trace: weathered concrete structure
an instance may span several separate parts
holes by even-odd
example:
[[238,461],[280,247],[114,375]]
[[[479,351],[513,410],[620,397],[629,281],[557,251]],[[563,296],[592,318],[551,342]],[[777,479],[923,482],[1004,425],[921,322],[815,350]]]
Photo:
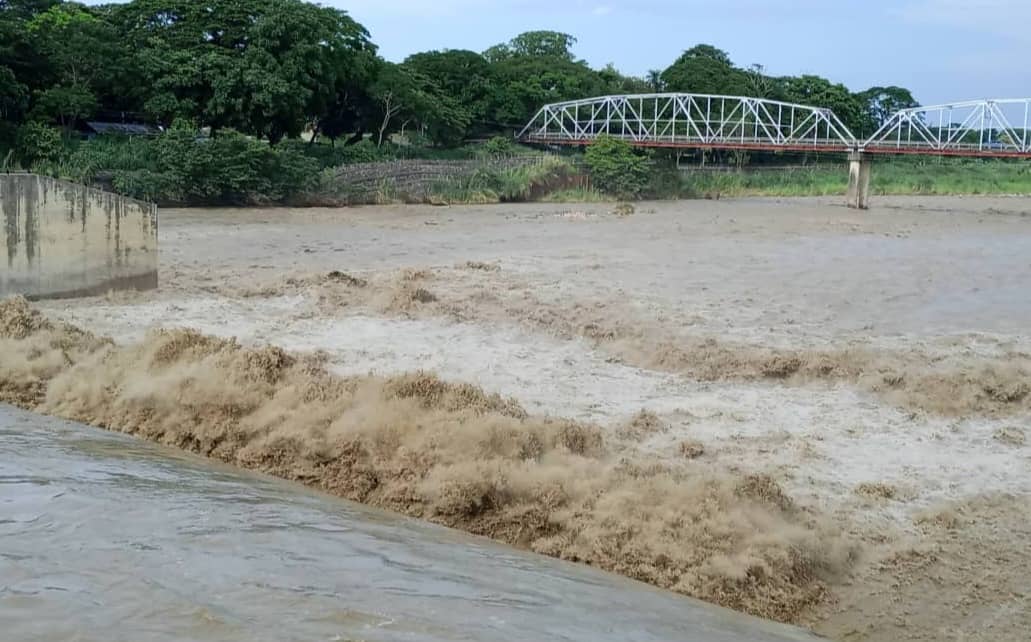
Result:
[[849,180],[846,201],[848,207],[858,209],[869,209],[869,194],[871,174],[871,160],[861,152],[850,152],[849,157]]
[[156,205],[50,178],[27,174],[0,174],[0,242],[4,247],[0,265],[0,297],[21,294],[31,298],[52,298],[95,295],[114,289],[148,289],[157,287],[158,250]]

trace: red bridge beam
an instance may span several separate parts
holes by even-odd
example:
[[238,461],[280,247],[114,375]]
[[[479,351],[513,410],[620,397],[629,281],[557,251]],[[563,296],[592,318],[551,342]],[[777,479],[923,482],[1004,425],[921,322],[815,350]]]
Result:
[[[692,149],[714,149],[756,151],[800,151],[838,153],[846,153],[853,151],[850,147],[839,144],[815,145],[804,145],[800,144],[780,145],[765,143],[708,143],[681,141],[641,141],[623,138],[628,144],[636,147],[649,148]],[[549,138],[530,136],[525,136],[520,141],[526,143],[572,146],[589,146],[594,140],[587,139]]]
[[[868,146],[859,150],[840,144],[786,144],[782,145],[765,143],[709,143],[686,141],[671,141],[637,140],[623,138],[630,145],[643,148],[758,151],[770,152],[785,151],[827,153],[847,153],[858,151],[869,154],[886,155],[913,155],[982,158],[1017,159],[1031,159],[1031,152],[1024,152],[1004,150],[952,149],[937,150],[926,148],[883,146]],[[592,143],[593,139],[579,139],[524,136],[520,142],[539,144],[570,146],[586,146]]]

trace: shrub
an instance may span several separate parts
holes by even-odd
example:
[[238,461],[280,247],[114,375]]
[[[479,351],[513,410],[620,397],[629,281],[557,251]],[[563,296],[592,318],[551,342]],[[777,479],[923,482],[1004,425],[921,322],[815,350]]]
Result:
[[493,158],[505,158],[515,155],[516,149],[512,140],[507,137],[501,136],[495,136],[488,140],[483,146],[483,152],[487,155]]
[[[139,181],[156,181],[168,190],[160,200],[175,200],[189,202],[210,202],[242,204],[278,201],[306,189],[318,179],[318,162],[301,154],[295,147],[278,148],[231,130],[224,130],[215,137],[208,139],[198,137],[191,127],[175,126],[155,141],[156,172],[150,174],[122,175],[121,180],[124,185],[138,185]],[[144,192],[152,191],[149,186]]]
[[379,161],[388,160],[390,156],[384,148],[378,147],[371,139],[365,139],[352,145],[342,146],[338,147],[338,160],[334,164],[378,162]]
[[605,192],[624,198],[632,198],[638,196],[646,186],[648,181],[649,167],[648,159],[638,154],[627,142],[608,136],[600,136],[585,150],[585,159],[595,186]]
[[289,139],[281,142],[275,147],[279,150],[297,156],[308,158],[316,162],[321,169],[347,164],[356,163],[375,162],[389,159],[390,155],[389,149],[378,148],[372,141],[366,139],[351,145],[347,145],[341,142],[331,145],[324,142],[311,143],[297,139]]
[[120,170],[113,173],[111,185],[116,192],[147,201],[179,201],[181,191],[177,182],[177,178],[172,174],[145,169],[139,170]]
[[42,162],[55,162],[62,156],[63,146],[60,130],[40,122],[32,121],[21,126],[17,132],[15,149],[18,157],[24,167],[29,167]]

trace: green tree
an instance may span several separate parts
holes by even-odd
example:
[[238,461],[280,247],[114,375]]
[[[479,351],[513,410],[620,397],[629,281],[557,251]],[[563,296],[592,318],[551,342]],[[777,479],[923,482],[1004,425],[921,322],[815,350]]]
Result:
[[302,157],[294,150],[276,148],[229,129],[212,139],[199,139],[193,126],[178,120],[173,127],[154,142],[157,169],[155,174],[135,177],[137,184],[157,183],[162,187],[164,199],[198,203],[219,202],[244,204],[279,200],[308,186],[317,174],[317,164],[313,160]]
[[128,54],[115,27],[84,6],[72,3],[57,3],[50,6],[44,11],[34,13],[23,25],[33,47],[46,66],[37,66],[35,72],[44,75],[45,81],[33,93],[31,116],[58,123],[67,128],[72,126],[77,119],[89,117],[97,110],[100,101],[98,96],[118,93],[111,90]]
[[372,119],[377,110],[375,100],[371,93],[371,89],[382,62],[375,54],[373,48],[358,51],[349,57],[347,64],[338,66],[338,77],[326,104],[316,111],[312,117],[312,144],[320,134],[324,134],[333,143],[342,136],[351,134],[351,143],[361,142],[366,130],[370,128]]
[[699,45],[686,51],[675,62],[662,72],[661,81],[668,90],[672,91],[705,94],[728,95],[740,95],[748,93],[747,75],[741,70],[734,67],[726,53],[709,45]]
[[494,121],[512,129],[521,128],[543,104],[560,101],[600,95],[606,93],[606,84],[599,74],[582,63],[538,57],[515,57],[493,65],[496,81],[491,101],[491,111]]
[[790,77],[781,80],[785,99],[791,102],[831,109],[853,133],[861,131],[864,121],[864,106],[862,100],[847,89],[844,85],[834,83],[822,77],[811,75],[805,75],[798,77]]
[[900,110],[918,107],[919,104],[908,89],[895,86],[887,87],[874,87],[860,93],[859,97],[864,103],[868,120],[865,124],[865,130],[872,134],[872,130],[876,129],[886,122],[889,118]]
[[766,75],[764,67],[760,64],[754,64],[746,70],[748,93],[749,97],[764,98],[772,98],[777,90],[773,79]]
[[497,45],[488,49],[484,54],[486,59],[493,63],[516,57],[539,57],[552,58],[573,61],[574,57],[571,51],[576,42],[576,38],[568,34],[552,31],[529,31],[518,35],[507,43]]
[[41,54],[46,57],[58,83],[81,92],[86,91],[93,93],[95,86],[109,81],[113,62],[122,58],[123,53],[119,34],[116,28],[98,17],[85,7],[71,3],[61,3],[51,7],[46,11],[35,16],[27,23],[26,27]]
[[23,84],[19,82],[12,70],[5,66],[0,66],[0,120],[9,122],[19,120],[28,103],[28,88]]
[[374,48],[369,41],[367,31],[344,12],[295,0],[210,0],[201,4],[192,0],[136,0],[116,10],[130,43],[139,50],[140,70],[155,89],[146,102],[147,112],[166,122],[184,116],[214,128],[230,127],[277,142],[281,137],[298,135],[308,123],[326,113],[338,95],[353,59]]
[[470,112],[461,102],[442,92],[430,81],[423,79],[423,88],[420,96],[423,100],[415,106],[414,120],[432,144],[445,147],[456,146],[464,140],[472,122]]
[[648,182],[649,166],[648,159],[640,155],[625,141],[608,136],[603,136],[596,139],[585,151],[585,159],[595,185],[604,192],[620,197],[630,198],[635,197],[643,191]]
[[385,62],[380,68],[370,90],[378,110],[377,145],[382,146],[386,135],[393,131],[404,128],[414,117],[415,110],[423,99],[419,96],[420,86],[417,76],[402,65]]
[[399,131],[403,133],[416,129],[421,131],[436,145],[455,145],[463,139],[471,121],[470,113],[460,102],[445,92],[433,81],[407,65],[382,62],[369,91],[375,105],[376,122],[375,127],[377,145],[381,146],[388,134]]
[[23,167],[31,167],[37,163],[58,160],[63,150],[61,135],[60,131],[44,123],[36,122],[28,122],[20,127],[17,133],[15,149]]
[[94,114],[98,107],[98,100],[92,91],[81,85],[56,85],[38,93],[32,112],[32,117],[49,122],[56,122],[64,128],[70,128],[75,124],[76,120],[88,118]]
[[0,3],[0,66],[9,70],[15,79],[11,83],[16,83],[25,89],[14,89],[7,87],[10,94],[28,92],[45,87],[54,80],[46,58],[39,50],[39,38],[29,31],[28,24],[39,13],[48,9],[55,2],[19,2],[6,0]]
[[435,86],[436,93],[443,99],[449,98],[453,100],[453,107],[464,112],[470,123],[469,131],[463,132],[463,136],[474,132],[483,132],[489,130],[488,126],[490,102],[494,79],[490,65],[482,55],[471,51],[459,50],[421,52],[408,57],[404,62],[405,67],[419,74]]
[[572,48],[576,42],[576,38],[568,34],[552,31],[531,31],[520,34],[511,40],[510,46],[515,56],[534,56],[560,58],[567,60],[573,60]]
[[651,91],[651,86],[647,80],[641,78],[625,75],[618,71],[612,63],[610,63],[597,73],[604,84],[608,93],[634,94],[639,93],[646,93]]
[[684,52],[682,57],[693,58],[702,58],[709,59],[730,67],[734,67],[731,58],[727,52],[709,44],[698,44]]
[[657,69],[650,69],[647,74],[647,81],[650,90],[654,93],[658,93],[665,90],[665,84],[662,79],[662,71]]

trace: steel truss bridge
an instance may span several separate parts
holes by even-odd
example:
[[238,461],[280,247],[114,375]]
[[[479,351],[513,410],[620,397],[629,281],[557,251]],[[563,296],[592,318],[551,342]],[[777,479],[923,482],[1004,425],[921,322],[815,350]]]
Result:
[[586,145],[603,135],[619,138],[640,147],[766,151],[796,151],[877,154],[912,154],[989,157],[1031,158],[1031,98],[977,101],[907,109],[895,113],[868,139],[860,139],[829,109],[758,98],[678,93],[603,96],[543,106],[517,137],[521,142],[551,145]]

